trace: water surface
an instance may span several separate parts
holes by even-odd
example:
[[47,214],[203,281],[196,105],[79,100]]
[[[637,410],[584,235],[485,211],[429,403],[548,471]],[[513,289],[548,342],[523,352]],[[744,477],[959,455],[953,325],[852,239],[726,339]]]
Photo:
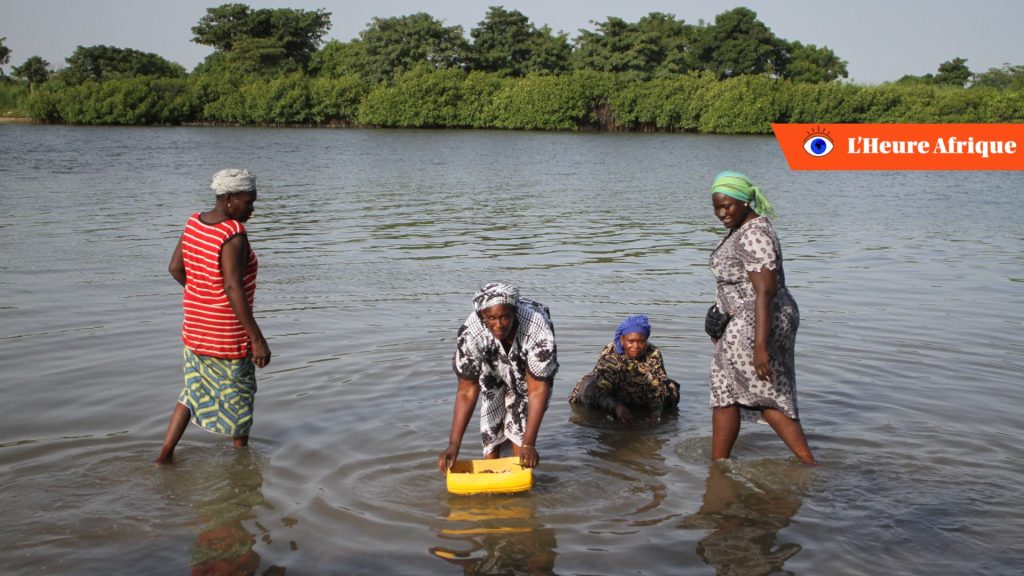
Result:
[[[792,173],[770,137],[236,128],[84,128],[0,125],[0,415],[0,562],[11,574],[178,574],[219,568],[258,574],[665,574],[741,574],[1016,573],[1024,562],[1024,434],[1019,411],[1024,401],[1024,229],[1013,215],[1024,176],[1004,173]],[[745,426],[728,467],[711,467],[707,374],[711,350],[701,324],[715,287],[705,261],[721,233],[706,192],[714,173],[731,167],[751,173],[776,204],[789,284],[803,312],[796,361],[801,415],[820,467],[801,467],[767,427]],[[212,206],[209,175],[233,165],[259,174],[260,195],[249,236],[262,261],[255,310],[275,356],[261,373],[251,448],[237,451],[220,438],[190,426],[170,467],[151,466],[181,384],[180,289],[165,271],[171,251],[189,213]],[[491,279],[511,282],[553,310],[561,367],[538,443],[542,460],[532,492],[512,497],[447,495],[435,455],[446,445],[456,382],[450,367],[456,328],[469,313],[475,289]],[[623,316],[649,314],[670,375],[683,383],[680,413],[650,428],[622,427],[591,413],[573,413],[564,401],[576,379],[590,368]],[[462,448],[464,458],[478,455],[475,417]]]

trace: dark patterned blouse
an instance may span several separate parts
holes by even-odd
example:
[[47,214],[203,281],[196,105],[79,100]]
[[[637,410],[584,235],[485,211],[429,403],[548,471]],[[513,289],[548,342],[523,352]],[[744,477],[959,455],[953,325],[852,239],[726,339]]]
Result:
[[661,352],[656,346],[649,344],[644,355],[635,360],[615,351],[614,343],[610,343],[602,351],[594,368],[588,373],[581,377],[569,398],[571,404],[588,406],[613,414],[617,405],[621,403],[631,409],[642,409],[657,413],[677,406],[679,401],[679,384],[667,376]]

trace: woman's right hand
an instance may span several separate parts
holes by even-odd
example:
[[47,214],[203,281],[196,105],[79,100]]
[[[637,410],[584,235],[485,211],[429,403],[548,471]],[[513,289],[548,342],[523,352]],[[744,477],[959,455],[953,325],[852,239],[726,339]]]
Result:
[[446,474],[448,470],[455,462],[459,453],[460,447],[456,445],[449,444],[446,450],[442,451],[438,456],[438,466],[441,474]]
[[625,423],[629,423],[632,419],[632,415],[630,410],[625,405],[620,403],[615,408],[615,413],[616,419],[620,422]]

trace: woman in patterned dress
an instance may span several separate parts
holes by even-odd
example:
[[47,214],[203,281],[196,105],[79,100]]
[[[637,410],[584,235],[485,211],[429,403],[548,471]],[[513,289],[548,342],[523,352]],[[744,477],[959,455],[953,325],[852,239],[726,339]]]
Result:
[[553,326],[548,308],[540,303],[520,297],[518,287],[500,283],[491,283],[482,287],[474,297],[474,310],[460,327],[453,362],[458,384],[448,447],[438,455],[438,467],[443,474],[454,464],[459,454],[463,437],[477,403],[481,398],[480,427],[484,459],[496,458],[509,450],[526,467],[535,467],[540,460],[536,445],[540,426],[550,398],[553,379],[559,367]]
[[721,339],[714,341],[714,354],[710,373],[711,401],[713,412],[712,458],[716,460],[729,458],[740,428],[740,420],[766,421],[800,460],[811,465],[814,461],[799,419],[796,396],[794,355],[796,334],[799,323],[799,310],[785,283],[781,246],[768,216],[775,216],[770,202],[748,177],[736,172],[723,172],[716,177],[711,189],[714,213],[729,231],[710,256],[710,268],[717,281],[716,305],[732,316]]
[[650,323],[645,315],[634,315],[622,321],[616,331],[613,341],[603,349],[594,368],[579,379],[569,398],[569,404],[585,406],[604,411],[620,422],[631,422],[636,411],[647,413],[650,418],[656,420],[666,411],[676,409],[679,399],[679,384],[667,376],[660,350],[648,341],[651,331]]

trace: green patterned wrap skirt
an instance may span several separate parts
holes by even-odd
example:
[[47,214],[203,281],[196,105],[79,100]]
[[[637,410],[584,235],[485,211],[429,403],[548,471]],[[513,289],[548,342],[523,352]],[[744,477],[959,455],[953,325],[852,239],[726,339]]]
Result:
[[177,401],[189,409],[194,423],[211,432],[239,437],[248,436],[253,420],[254,397],[256,392],[255,366],[251,358],[227,359],[198,355],[186,347],[184,351],[184,387]]

